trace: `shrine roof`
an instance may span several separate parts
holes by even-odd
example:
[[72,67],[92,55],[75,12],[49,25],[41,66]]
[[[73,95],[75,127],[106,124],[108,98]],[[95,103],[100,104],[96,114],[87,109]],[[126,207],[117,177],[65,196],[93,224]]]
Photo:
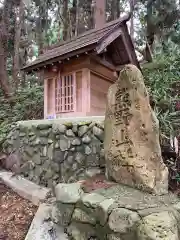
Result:
[[[52,49],[47,50],[47,51],[40,55],[39,55],[37,59],[29,64],[23,67],[22,70],[29,71],[40,68],[46,65],[61,61],[62,60],[85,53],[92,52],[97,55],[101,53],[114,41],[123,34],[128,42],[127,47],[129,49],[125,49],[124,45],[118,49],[120,50],[118,57],[116,55],[116,59],[118,58],[122,60],[123,57],[127,55],[125,51],[130,51],[129,53],[137,64],[137,60],[135,54],[134,48],[127,29],[126,22],[130,19],[130,15],[125,16],[118,19],[105,24],[101,29],[95,29],[87,31],[75,38],[71,39],[67,41],[61,42],[58,44],[51,46]],[[123,63],[122,61],[119,61]]]

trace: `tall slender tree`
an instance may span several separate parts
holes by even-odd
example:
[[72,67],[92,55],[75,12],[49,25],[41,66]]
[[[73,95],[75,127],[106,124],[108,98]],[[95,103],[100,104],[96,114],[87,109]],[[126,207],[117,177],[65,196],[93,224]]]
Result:
[[16,9],[15,14],[15,29],[14,42],[14,46],[13,63],[13,67],[12,72],[13,80],[15,85],[15,89],[16,89],[19,83],[20,79],[20,53],[19,55],[20,44],[21,34],[23,26],[24,14],[24,10],[25,8],[23,0],[20,0],[19,5]]

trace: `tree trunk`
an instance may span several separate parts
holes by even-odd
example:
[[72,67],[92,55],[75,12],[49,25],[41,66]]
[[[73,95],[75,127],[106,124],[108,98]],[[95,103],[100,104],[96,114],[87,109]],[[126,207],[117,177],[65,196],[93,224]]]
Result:
[[135,5],[134,0],[130,0],[129,2],[131,15],[130,26],[130,35],[133,42],[134,42],[134,7],[135,7],[134,3]]
[[43,53],[43,49],[44,45],[45,37],[47,29],[47,1],[39,1],[37,6],[38,8],[38,17],[36,21],[36,29],[37,41],[39,50],[39,54],[41,54]]
[[88,29],[90,29],[94,28],[95,23],[94,18],[94,12],[91,10],[93,10],[92,7],[92,0],[87,0],[87,9],[86,10],[88,14]]
[[23,0],[21,0],[18,8],[19,8],[17,12],[15,27],[15,31],[14,46],[13,66],[12,74],[14,83],[15,83],[15,88],[16,90],[19,83],[20,77],[20,75],[19,77],[20,71],[19,54],[20,41],[21,35],[21,31],[23,26],[24,8],[24,4]]
[[77,8],[78,2],[78,0],[73,0],[72,6],[73,5],[71,9],[70,8],[71,17],[71,21],[72,31],[71,35],[73,36],[77,35],[77,31],[78,27],[77,24],[78,26],[78,21],[76,24],[78,12],[78,6]]
[[75,30],[74,35],[77,36],[78,35],[79,23],[79,0],[76,0],[76,10],[75,23]]
[[[11,91],[8,79],[8,75],[6,69],[6,55],[5,50],[4,48],[1,33],[0,36],[0,60],[1,58],[0,63],[0,86],[3,91],[3,93],[5,97],[5,98],[9,98],[11,95]],[[0,29],[2,25],[0,23]]]
[[117,16],[115,17],[119,18],[120,16],[120,0],[116,0],[116,6]]
[[111,18],[109,19],[113,20],[117,19],[117,2],[114,0],[112,0],[111,3]]
[[68,36],[68,18],[69,20],[68,15],[68,0],[64,0],[63,3],[63,15],[62,13],[63,17],[63,21],[64,23],[63,26],[64,24],[63,31],[63,40],[67,40]]
[[94,17],[95,19],[95,28],[99,28],[103,27],[106,22],[106,1],[104,0],[96,0],[95,9]]
[[10,4],[8,0],[5,0],[4,2],[4,6],[2,14],[0,17],[0,85],[2,90],[5,97],[8,98],[11,96],[11,88],[9,82],[8,74],[6,69],[7,65],[8,46],[8,31],[10,15],[12,8],[12,3]]
[[156,0],[148,0],[147,5],[147,27],[146,34],[148,45],[149,45],[152,52],[153,48],[154,40],[155,36],[155,32],[154,25],[152,21],[153,7],[153,2]]

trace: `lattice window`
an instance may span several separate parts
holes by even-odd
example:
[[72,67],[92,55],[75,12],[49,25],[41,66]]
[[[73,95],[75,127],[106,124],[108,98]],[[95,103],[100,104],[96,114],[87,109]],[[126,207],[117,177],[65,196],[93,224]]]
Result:
[[75,74],[70,74],[68,75],[60,76],[56,81],[55,93],[56,101],[56,113],[71,112],[75,111],[76,101],[76,89]]

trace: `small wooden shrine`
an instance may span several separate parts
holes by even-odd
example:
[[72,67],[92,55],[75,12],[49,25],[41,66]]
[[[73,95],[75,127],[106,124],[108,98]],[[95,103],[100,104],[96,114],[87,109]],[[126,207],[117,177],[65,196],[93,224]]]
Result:
[[23,68],[26,72],[37,71],[44,77],[44,118],[50,118],[86,116],[101,116],[105,114],[106,100],[106,95],[109,87],[117,78],[117,72],[121,69],[123,65],[130,63],[134,64],[139,67],[134,48],[126,24],[130,16],[128,15],[124,17],[108,23],[99,28],[88,31],[69,41],[63,42],[46,51],[34,61]]

